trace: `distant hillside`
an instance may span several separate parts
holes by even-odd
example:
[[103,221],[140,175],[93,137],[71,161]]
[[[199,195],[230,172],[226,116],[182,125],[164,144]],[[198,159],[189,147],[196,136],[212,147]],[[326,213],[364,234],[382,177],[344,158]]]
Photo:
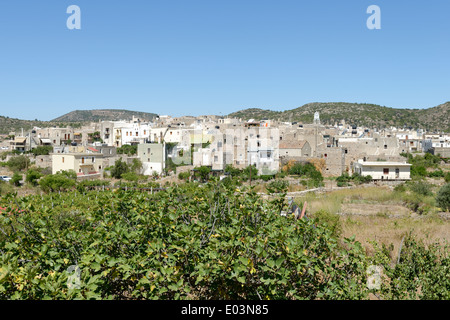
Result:
[[244,120],[253,119],[259,120],[265,118],[287,122],[294,121],[305,123],[312,123],[315,111],[319,111],[321,123],[333,125],[337,122],[344,120],[348,124],[354,124],[362,126],[382,128],[391,126],[398,127],[405,127],[421,128],[431,130],[442,130],[450,132],[450,101],[438,106],[427,109],[397,109],[371,104],[345,103],[310,103],[295,109],[283,111],[276,111],[257,109],[253,108],[232,113],[227,116],[239,118]]
[[88,122],[107,121],[130,120],[134,116],[142,120],[151,120],[158,116],[157,114],[151,113],[131,111],[127,110],[107,109],[103,109],[99,110],[76,110],[71,112],[52,120],[53,121],[62,122]]
[[[69,124],[64,122],[38,121],[40,120],[24,120],[2,116],[0,116],[0,134],[8,134],[11,132],[15,132],[16,134],[20,133],[23,128],[24,133],[30,130],[34,127],[38,127],[41,128],[57,126],[60,127],[65,127]],[[80,127],[82,123],[69,123],[73,127]]]

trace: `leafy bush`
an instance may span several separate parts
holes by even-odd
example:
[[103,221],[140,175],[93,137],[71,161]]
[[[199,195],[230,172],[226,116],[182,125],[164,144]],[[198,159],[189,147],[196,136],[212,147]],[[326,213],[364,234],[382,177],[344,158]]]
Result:
[[359,174],[355,172],[350,177],[349,173],[345,172],[344,172],[337,179],[336,177],[337,185],[338,187],[342,187],[349,186],[352,184],[349,182],[353,182],[357,185],[364,183],[368,183],[372,181],[372,176],[369,175],[365,176]]
[[[0,246],[2,250],[0,299],[40,300],[45,299],[209,299],[244,300],[267,299],[368,299],[368,291],[365,285],[367,261],[362,245],[352,239],[345,239],[341,246],[326,227],[307,221],[280,216],[271,205],[249,190],[236,191],[217,184],[205,184],[200,188],[190,183],[170,188],[152,195],[138,191],[92,192],[78,197],[68,194],[29,197],[19,200],[17,205],[12,197],[1,198],[0,205],[11,209],[28,208],[11,219],[6,215],[0,215],[0,225],[9,235],[0,234]],[[79,287],[70,288],[70,266],[80,268]]]
[[22,179],[23,178],[22,175],[17,172],[15,172],[12,177],[10,181],[10,183],[16,186],[20,186],[21,184],[20,182]]
[[240,176],[242,174],[242,170],[235,168],[231,165],[226,165],[224,172],[232,177]]
[[8,167],[13,171],[21,171],[28,167],[30,164],[30,162],[29,158],[23,155],[18,155],[20,156],[11,157],[7,163]]
[[76,187],[78,192],[84,192],[88,190],[94,190],[98,187],[108,187],[110,186],[110,182],[109,181],[101,180],[84,180],[77,183]]
[[240,177],[244,180],[249,180],[251,176],[252,181],[258,178],[258,170],[255,166],[251,165],[252,166],[247,166],[246,168],[242,170],[242,173]]
[[444,179],[446,183],[450,183],[450,172],[447,172],[445,175]]
[[123,145],[123,146],[117,149],[117,154],[125,154],[130,156],[132,155],[136,155],[137,153],[137,145]]
[[406,190],[405,183],[400,183],[402,184],[399,184],[394,187],[394,191],[397,192],[405,192]]
[[73,188],[76,184],[76,173],[74,178],[72,174],[65,172],[60,172],[55,174],[54,174],[43,177],[39,182],[39,184],[44,192],[48,193],[50,192],[65,191]]
[[190,172],[186,172],[188,171],[184,172],[180,172],[178,175],[178,178],[181,180],[189,180],[190,176]]
[[42,174],[36,169],[29,169],[26,174],[26,182],[30,183],[31,185],[36,186],[38,185],[38,179],[42,177]]
[[352,185],[347,182],[339,181],[338,181],[337,183],[337,187],[346,187]]
[[436,202],[437,206],[438,206],[444,210],[449,211],[450,209],[450,183],[449,183],[440,188],[440,189],[437,194],[436,198]]
[[442,169],[440,169],[430,172],[428,172],[427,175],[429,177],[435,178],[439,178],[444,177],[444,173]]
[[0,181],[0,195],[3,195],[8,193],[12,193],[14,190],[14,189],[11,184],[4,181]]
[[373,179],[371,175],[363,176],[356,172],[352,174],[351,179],[353,181],[358,185],[364,183],[368,183],[372,181]]
[[136,182],[139,180],[139,176],[134,172],[127,172],[123,174],[122,174],[121,178],[127,181]]
[[427,176],[427,171],[425,167],[423,166],[412,165],[410,169],[410,174],[412,178],[421,178]]
[[274,179],[276,177],[273,175],[260,175],[259,178],[264,181],[266,181],[266,182]]
[[333,236],[337,238],[340,237],[341,234],[343,230],[342,224],[338,215],[329,213],[328,211],[321,209],[323,210],[316,211],[313,215],[313,217],[319,221],[319,223],[323,224],[328,228],[331,230]]
[[412,182],[409,186],[410,190],[420,195],[426,196],[430,196],[433,194],[431,188],[432,190],[432,185],[428,183],[421,181],[415,181],[417,182]]
[[198,173],[198,174],[203,182],[205,182],[209,180],[209,176],[211,171],[211,168],[206,166],[200,166],[202,167],[197,167],[195,168],[195,172]]
[[143,165],[143,164],[140,159],[134,158],[132,161],[132,162],[129,167],[129,170],[134,173],[138,175],[142,173]]
[[37,146],[37,147],[32,149],[31,152],[34,156],[44,155],[48,155],[53,151],[53,147],[51,146]]
[[284,180],[276,180],[269,182],[266,186],[266,188],[269,194],[280,193],[286,193],[289,185],[289,182]]
[[120,157],[119,159],[115,161],[115,165],[110,168],[111,177],[118,179],[121,179],[123,174],[124,174],[130,171],[130,170],[126,162],[125,161],[124,163]]
[[317,170],[315,166],[311,163],[297,163],[288,169],[288,173],[292,175],[297,175],[301,177],[303,177],[303,176],[308,178],[312,180],[311,186],[316,187],[317,187],[321,186],[323,181],[323,177],[320,171]]
[[409,299],[413,300],[417,299],[432,300],[450,300],[450,278],[448,274],[450,266],[449,245],[445,244],[434,243],[430,245],[425,245],[423,240],[419,240],[410,234],[405,236],[403,245],[400,252],[400,257],[395,257],[398,263],[392,263],[392,255],[391,251],[393,247],[389,250],[383,249],[378,245],[374,244],[376,251],[374,257],[370,259],[374,265],[380,265],[383,270],[381,280],[381,287],[378,293],[386,300],[404,300]]

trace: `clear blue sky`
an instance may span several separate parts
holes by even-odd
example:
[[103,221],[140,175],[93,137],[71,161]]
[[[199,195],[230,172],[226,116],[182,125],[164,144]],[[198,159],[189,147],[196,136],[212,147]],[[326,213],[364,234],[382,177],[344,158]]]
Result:
[[[369,0],[317,0],[313,1],[289,0],[132,0],[125,1],[85,0],[2,0],[0,6],[0,115],[24,119],[49,120],[76,109],[117,108],[173,115],[227,114],[245,108],[255,107],[276,110],[292,109],[310,102],[349,102],[372,103],[398,108],[429,108],[450,100],[450,1],[446,0]],[[373,3],[381,8],[381,30],[370,30],[366,27],[367,7]],[[81,8],[81,30],[68,30],[66,8],[73,3]]]

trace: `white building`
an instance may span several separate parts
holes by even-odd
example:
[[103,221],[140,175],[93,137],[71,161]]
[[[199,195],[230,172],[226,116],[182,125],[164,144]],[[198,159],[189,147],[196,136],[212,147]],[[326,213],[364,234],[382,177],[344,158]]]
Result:
[[372,162],[364,161],[361,159],[357,162],[353,163],[353,172],[361,175],[366,176],[370,175],[374,180],[410,180],[410,169],[412,165],[407,163],[397,162],[392,162],[380,161]]

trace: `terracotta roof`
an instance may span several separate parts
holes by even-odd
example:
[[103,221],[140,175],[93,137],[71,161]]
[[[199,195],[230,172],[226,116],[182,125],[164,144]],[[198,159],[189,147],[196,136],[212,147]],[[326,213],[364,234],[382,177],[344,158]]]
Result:
[[94,152],[100,152],[98,150],[92,147],[88,147],[88,149]]

